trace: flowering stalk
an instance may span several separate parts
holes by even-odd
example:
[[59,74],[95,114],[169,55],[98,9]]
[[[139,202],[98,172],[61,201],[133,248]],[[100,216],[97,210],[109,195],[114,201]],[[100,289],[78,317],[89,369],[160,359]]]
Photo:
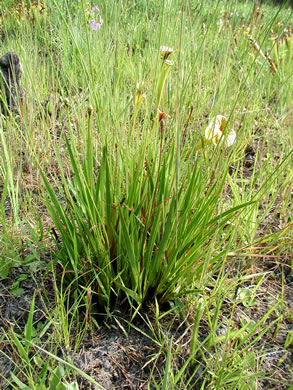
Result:
[[163,91],[166,80],[171,67],[172,66],[174,65],[174,62],[168,59],[169,57],[174,51],[173,49],[167,46],[161,46],[160,49],[163,62],[161,72],[158,83],[157,91],[156,106],[156,112],[158,112],[160,108],[160,104]]
[[157,95],[156,106],[158,111],[159,108],[162,95],[162,94],[167,77],[171,67],[172,66],[174,65],[174,62],[170,60],[166,59],[164,61],[161,73],[158,84]]

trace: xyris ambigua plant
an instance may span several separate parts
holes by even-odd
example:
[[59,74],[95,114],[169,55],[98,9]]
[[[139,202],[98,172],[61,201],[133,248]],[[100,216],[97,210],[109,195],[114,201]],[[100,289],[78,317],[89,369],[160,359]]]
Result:
[[[44,202],[55,226],[59,237],[57,257],[74,289],[85,289],[90,297],[89,304],[108,311],[126,296],[131,306],[138,310],[145,301],[155,299],[163,303],[192,289],[195,280],[199,279],[205,266],[201,250],[208,245],[218,228],[230,220],[234,213],[247,205],[241,205],[225,211],[224,215],[218,213],[218,202],[225,180],[225,175],[219,177],[214,185],[205,188],[205,183],[209,181],[209,172],[202,173],[202,168],[199,164],[187,172],[187,176],[178,182],[178,195],[174,197],[174,184],[176,180],[176,149],[173,143],[166,152],[164,145],[164,119],[167,115],[165,111],[160,109],[162,95],[169,72],[174,63],[169,58],[174,50],[164,45],[161,49],[163,62],[161,68],[156,91],[156,113],[159,117],[154,122],[154,130],[160,125],[160,142],[151,137],[145,139],[145,143],[138,144],[135,157],[128,158],[132,148],[117,146],[119,153],[115,154],[104,146],[102,155],[99,161],[99,169],[95,171],[96,162],[92,132],[91,112],[89,112],[87,149],[79,159],[77,142],[73,137],[66,142],[73,173],[72,178],[69,182],[60,162],[61,182],[58,187],[66,201],[65,206],[60,202],[44,172],[43,175],[45,187]],[[235,141],[235,133],[226,134],[227,119],[223,116],[218,115],[207,128],[204,141],[200,143],[198,149],[212,143],[216,145],[224,139],[226,147]],[[138,113],[145,98],[143,81],[137,84],[132,127],[133,141],[136,137],[135,126]]]

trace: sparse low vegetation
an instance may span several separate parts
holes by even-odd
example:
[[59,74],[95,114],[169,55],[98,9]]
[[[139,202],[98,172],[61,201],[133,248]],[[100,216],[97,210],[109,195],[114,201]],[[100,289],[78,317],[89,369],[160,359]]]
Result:
[[2,389],[238,389],[292,389],[293,297],[292,274],[292,100],[292,8],[288,2],[279,5],[249,1],[133,0],[100,0],[97,4],[81,0],[7,1],[0,3],[0,57],[8,52],[16,52],[22,65],[22,74],[13,104],[19,103],[17,109],[10,109],[5,81],[1,75],[0,158],[0,381]]

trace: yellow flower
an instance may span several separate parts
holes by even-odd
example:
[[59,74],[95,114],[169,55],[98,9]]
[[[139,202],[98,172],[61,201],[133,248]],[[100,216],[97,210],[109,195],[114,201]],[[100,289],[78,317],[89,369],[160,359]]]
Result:
[[230,130],[229,133],[223,133],[224,130],[228,120],[225,116],[221,115],[218,115],[214,118],[213,118],[208,126],[205,131],[205,135],[206,139],[212,142],[216,145],[220,142],[224,142],[225,146],[228,147],[235,143],[236,137],[236,133],[234,130]]

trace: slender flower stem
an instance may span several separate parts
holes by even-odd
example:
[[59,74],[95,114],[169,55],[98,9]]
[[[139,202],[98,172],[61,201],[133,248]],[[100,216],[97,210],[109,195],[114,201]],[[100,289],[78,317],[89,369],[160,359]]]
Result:
[[175,65],[174,64],[173,62],[169,60],[165,60],[163,64],[162,70],[161,73],[158,84],[157,95],[156,106],[157,112],[159,108],[161,100],[162,94],[167,77],[171,66]]

